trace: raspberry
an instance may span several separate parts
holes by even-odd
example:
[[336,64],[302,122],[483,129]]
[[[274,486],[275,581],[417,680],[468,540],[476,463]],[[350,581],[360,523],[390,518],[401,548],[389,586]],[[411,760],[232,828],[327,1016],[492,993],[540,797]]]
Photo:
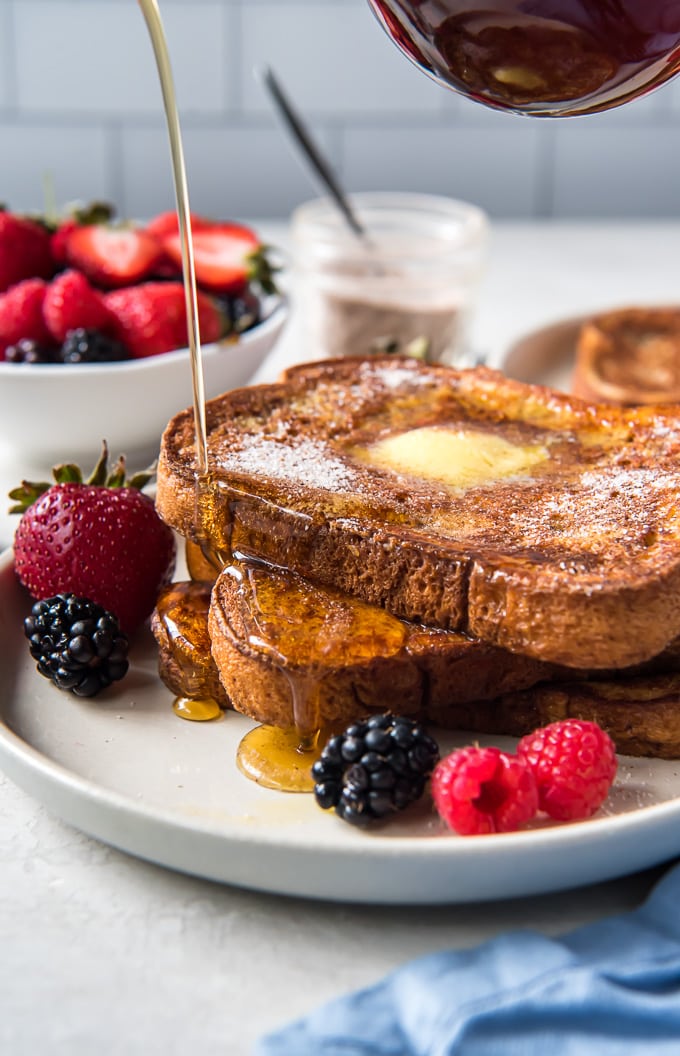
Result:
[[610,737],[595,722],[570,719],[553,723],[522,738],[517,747],[518,755],[531,767],[537,783],[539,798],[539,808],[556,820],[578,820],[588,818],[597,811],[606,798],[617,771],[615,747]]
[[493,747],[482,748],[474,746],[455,751],[437,764],[432,777],[432,793],[436,809],[449,826],[461,835],[473,835],[514,831],[532,818],[538,809],[538,794],[533,773],[524,760]]

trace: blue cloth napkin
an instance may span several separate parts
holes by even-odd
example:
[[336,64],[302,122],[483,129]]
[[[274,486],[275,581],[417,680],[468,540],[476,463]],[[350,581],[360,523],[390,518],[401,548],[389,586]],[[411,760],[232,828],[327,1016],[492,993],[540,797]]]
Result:
[[424,956],[394,971],[378,984],[328,1003],[307,1017],[261,1040],[256,1056],[586,1056],[640,1056],[680,1054],[680,865],[676,865],[656,886],[644,904],[635,911],[584,926],[556,940],[531,931],[516,931],[467,951],[453,951]]

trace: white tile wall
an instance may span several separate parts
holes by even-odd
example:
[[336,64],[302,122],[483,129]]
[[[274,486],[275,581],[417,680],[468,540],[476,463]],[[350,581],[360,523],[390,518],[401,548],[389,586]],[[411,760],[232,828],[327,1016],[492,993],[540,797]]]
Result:
[[[680,214],[680,82],[625,108],[594,117],[554,121],[525,119],[491,113],[438,87],[409,64],[382,33],[365,0],[160,0],[179,94],[192,205],[195,211],[234,216],[282,217],[317,188],[286,140],[252,69],[270,63],[282,79],[349,189],[415,189],[472,199],[496,217],[666,217]],[[150,42],[136,0],[0,0],[0,199],[19,209],[41,207],[44,172],[52,172],[59,201],[106,196],[115,201],[124,215],[143,216],[172,204],[168,148]]]
[[484,128],[464,127],[454,122],[400,122],[396,128],[350,127],[345,131],[342,154],[344,171],[348,185],[368,190],[384,189],[411,190],[447,195],[473,201],[494,214],[515,218],[533,216],[538,198],[540,131],[536,122],[531,124],[518,118],[509,118],[490,135]]
[[[150,43],[136,2],[64,0],[15,0],[13,6],[16,56],[17,109],[22,116],[44,111],[55,115],[92,114],[110,117],[156,116],[162,101]],[[187,115],[215,116],[223,112],[227,103],[225,58],[227,7],[219,3],[165,3],[163,16],[179,98]]]

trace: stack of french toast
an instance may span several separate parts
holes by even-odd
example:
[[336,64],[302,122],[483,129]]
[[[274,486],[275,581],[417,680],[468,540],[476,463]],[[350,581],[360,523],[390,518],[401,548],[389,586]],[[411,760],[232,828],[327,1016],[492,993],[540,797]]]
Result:
[[[385,709],[460,731],[518,735],[567,715],[593,719],[609,732],[621,753],[671,758],[680,752],[680,406],[599,406],[538,386],[522,384],[484,367],[459,370],[401,356],[321,361],[289,368],[278,383],[233,390],[206,404],[208,473],[197,474],[193,411],[179,412],[162,437],[156,500],[160,514],[187,542],[192,582],[168,588],[153,619],[163,679],[179,695],[207,694],[262,723],[305,731],[337,727]],[[178,659],[178,643],[190,653]]]

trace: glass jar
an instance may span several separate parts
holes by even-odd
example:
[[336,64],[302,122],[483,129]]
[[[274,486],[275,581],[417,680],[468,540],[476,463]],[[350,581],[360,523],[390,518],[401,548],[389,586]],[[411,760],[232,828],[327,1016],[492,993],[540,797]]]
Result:
[[311,359],[391,351],[417,355],[430,361],[455,363],[465,350],[468,327],[486,257],[488,222],[485,212],[470,204],[445,197],[404,193],[373,192],[353,195],[350,202],[366,235],[362,238],[353,232],[331,199],[321,198],[303,204],[293,212],[291,231],[295,274],[294,305],[305,358]]

